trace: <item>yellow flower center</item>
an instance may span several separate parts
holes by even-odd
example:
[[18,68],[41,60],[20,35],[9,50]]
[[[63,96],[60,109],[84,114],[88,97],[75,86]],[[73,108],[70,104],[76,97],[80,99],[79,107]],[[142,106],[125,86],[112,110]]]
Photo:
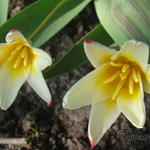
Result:
[[24,71],[32,65],[34,58],[35,57],[33,52],[32,48],[31,48],[23,43],[24,42],[14,42],[16,43],[7,44],[9,45],[4,45],[3,50],[3,55],[1,55],[0,64],[0,65],[4,64],[8,64],[7,65],[11,72],[16,74],[20,73]]
[[12,46],[8,48],[7,51],[7,60],[9,65],[14,69],[18,69],[23,67],[27,67],[31,64],[34,57],[34,56],[30,47],[27,46],[22,43],[15,43],[11,45]]
[[[128,91],[130,95],[132,95],[134,91],[134,86],[135,84],[140,82],[141,75],[139,69],[135,68],[135,66],[134,66],[129,63],[130,64],[126,63],[116,63],[112,61],[111,60],[110,65],[114,68],[115,66],[116,70],[109,78],[108,78],[102,83],[105,84],[109,84],[115,80],[118,80],[117,84],[114,91],[113,90],[112,99],[115,100],[121,89],[122,89],[125,85],[127,89],[128,87]],[[129,86],[126,86],[127,85]]]

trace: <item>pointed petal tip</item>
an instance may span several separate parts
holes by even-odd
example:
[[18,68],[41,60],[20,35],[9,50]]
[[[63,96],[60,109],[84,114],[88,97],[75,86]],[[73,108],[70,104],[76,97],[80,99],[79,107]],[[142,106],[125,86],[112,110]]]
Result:
[[16,29],[12,29],[8,32],[16,32],[18,30]]
[[8,110],[2,107],[0,107],[0,110],[4,111]]
[[144,127],[144,123],[139,123],[139,124],[138,128],[141,129]]
[[11,106],[6,106],[2,105],[1,107],[0,105],[0,109],[3,111],[7,111],[7,109]]
[[53,105],[51,101],[50,103],[47,104],[48,107],[51,107]]
[[93,43],[95,41],[91,40],[84,40],[84,43],[89,44]]
[[93,150],[95,146],[94,142],[89,138],[89,142],[91,146],[91,149]]

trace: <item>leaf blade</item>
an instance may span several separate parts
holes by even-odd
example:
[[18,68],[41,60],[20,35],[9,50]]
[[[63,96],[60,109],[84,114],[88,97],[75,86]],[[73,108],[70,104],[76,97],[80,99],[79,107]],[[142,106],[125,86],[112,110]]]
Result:
[[93,30],[83,37],[80,41],[75,44],[75,46],[68,51],[65,56],[63,56],[60,60],[50,67],[45,70],[44,73],[45,78],[51,78],[53,77],[69,71],[81,65],[82,64],[86,63],[88,61],[85,55],[83,48],[83,41],[86,39],[90,39],[95,40],[101,43],[101,44],[110,45],[114,42],[113,41],[110,37],[106,32],[103,27],[99,24]]
[[150,6],[150,1],[144,0],[143,1],[139,0],[133,0],[135,1],[129,0],[122,0],[124,1],[116,0],[95,0],[95,6],[98,18],[104,27],[111,36],[116,42],[120,46],[124,44],[126,41],[134,39],[139,41],[143,41],[147,43],[150,43],[150,32],[149,28],[150,24],[150,16],[148,12],[149,12]]
[[[31,5],[23,10],[23,11],[19,13],[14,17],[8,20],[7,24],[6,22],[1,28],[0,26],[0,38],[1,42],[4,42],[6,33],[13,28],[15,28],[21,31],[26,37],[30,37],[35,29],[40,25],[44,18],[59,4],[60,0],[40,0],[36,2],[35,2]],[[72,19],[92,0],[77,0],[71,1],[73,0],[67,0],[67,2],[62,6],[58,9],[54,16],[52,16],[48,22],[44,27],[33,39],[33,45],[38,47],[45,43],[47,40],[53,36],[61,29]],[[59,27],[58,25],[59,23]]]
[[0,0],[0,25],[1,25],[6,22],[8,13],[9,0]]

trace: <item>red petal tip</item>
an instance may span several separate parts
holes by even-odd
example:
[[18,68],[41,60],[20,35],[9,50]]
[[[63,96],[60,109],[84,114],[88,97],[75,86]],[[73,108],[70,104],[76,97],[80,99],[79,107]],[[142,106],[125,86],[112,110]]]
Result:
[[94,42],[93,40],[84,40],[85,43],[90,44]]
[[95,145],[93,141],[89,139],[89,142],[91,146],[91,149],[94,149]]
[[12,30],[9,31],[11,32],[16,32],[17,30],[16,29],[12,29]]
[[52,103],[47,104],[48,107],[51,107],[52,105]]

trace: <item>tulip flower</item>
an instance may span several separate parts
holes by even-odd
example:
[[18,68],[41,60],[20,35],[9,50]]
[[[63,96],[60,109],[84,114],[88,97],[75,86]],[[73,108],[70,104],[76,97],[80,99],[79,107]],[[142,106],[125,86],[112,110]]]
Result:
[[145,43],[132,40],[125,43],[122,47],[120,51],[106,47],[98,43],[91,40],[86,40],[84,43],[84,47],[87,57],[91,63],[95,68],[95,70],[88,74],[76,83],[66,94],[63,101],[63,107],[72,110],[77,109],[88,105],[92,105],[91,110],[89,121],[88,129],[89,139],[92,147],[94,147],[102,137],[108,128],[112,127],[111,126],[120,114],[122,112],[126,117],[135,127],[140,128],[144,126],[146,114],[145,113],[144,96],[143,91],[150,93],[150,74],[148,62],[149,51],[149,47]]
[[49,103],[51,102],[51,95],[47,86],[44,79],[41,71],[51,64],[52,62],[51,58],[47,53],[40,49],[35,48],[31,46],[22,34],[22,33],[14,29],[8,33],[6,37],[6,42],[8,43],[0,44],[0,106],[2,110],[6,110],[13,102],[16,97],[19,90],[22,85],[26,80],[30,85],[42,99]]

